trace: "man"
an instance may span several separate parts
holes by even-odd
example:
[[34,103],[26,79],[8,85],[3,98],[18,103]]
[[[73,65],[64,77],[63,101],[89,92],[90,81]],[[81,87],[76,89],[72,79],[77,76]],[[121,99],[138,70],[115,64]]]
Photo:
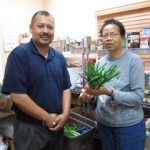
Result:
[[11,98],[14,105],[13,109],[15,110],[16,114],[16,119],[14,123],[14,142],[16,150],[63,150],[63,127],[69,115],[69,111],[71,103],[71,94],[70,87],[71,85],[69,76],[66,65],[65,59],[62,54],[61,54],[48,45],[53,41],[54,35],[54,20],[52,16],[46,11],[38,11],[33,15],[30,26],[30,31],[32,35],[32,38],[30,42],[22,45],[14,49],[10,54],[7,61],[2,89],[2,93],[9,94]]

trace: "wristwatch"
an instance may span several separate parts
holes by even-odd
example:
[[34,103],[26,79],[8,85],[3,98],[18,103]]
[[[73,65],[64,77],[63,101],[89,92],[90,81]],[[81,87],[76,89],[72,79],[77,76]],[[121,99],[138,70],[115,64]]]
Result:
[[113,89],[110,90],[112,90],[110,94],[107,96],[109,96],[113,99],[111,100],[114,101],[114,94]]
[[113,89],[111,89],[111,93],[107,96],[113,96]]

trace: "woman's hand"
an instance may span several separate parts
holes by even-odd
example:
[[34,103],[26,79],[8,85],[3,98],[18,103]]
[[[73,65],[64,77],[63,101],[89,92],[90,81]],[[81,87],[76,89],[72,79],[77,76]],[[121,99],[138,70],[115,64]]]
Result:
[[93,89],[89,87],[85,87],[86,92],[87,94],[97,96],[105,94],[103,95],[109,95],[111,92],[111,90],[105,87],[101,87],[98,89]]
[[87,93],[86,89],[82,89],[80,95],[78,99],[82,101],[83,102],[87,102],[91,100],[92,97],[93,99],[93,96]]
[[81,101],[86,102],[90,100],[92,100],[90,99],[94,96],[105,95],[111,95],[109,94],[113,91],[110,89],[105,87],[101,87],[98,89],[93,89],[88,86],[86,86],[84,90],[83,88],[81,91],[80,97],[79,95],[79,100],[83,100]]

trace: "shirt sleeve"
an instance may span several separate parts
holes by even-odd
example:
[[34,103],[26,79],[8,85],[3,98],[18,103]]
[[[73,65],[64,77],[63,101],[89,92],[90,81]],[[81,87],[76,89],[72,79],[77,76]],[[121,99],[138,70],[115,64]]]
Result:
[[129,90],[126,91],[125,89],[123,90],[115,90],[115,89],[113,90],[114,96],[114,102],[115,102],[122,105],[131,106],[136,106],[140,105],[143,100],[144,94],[144,85],[145,87],[144,80],[144,66],[142,61],[138,58],[134,59],[133,60],[131,63],[129,70],[129,80],[130,84],[129,86]]
[[70,88],[71,86],[70,76],[67,68],[66,59],[65,60],[64,56],[62,56],[63,58],[63,72],[64,76],[63,81],[64,88],[63,86],[64,90],[65,90]]
[[17,48],[16,50],[12,51],[9,56],[7,60],[5,71],[4,77],[3,84],[1,92],[4,94],[17,93],[26,93],[27,91],[27,68],[24,66],[26,66],[25,59],[20,51],[19,53]]

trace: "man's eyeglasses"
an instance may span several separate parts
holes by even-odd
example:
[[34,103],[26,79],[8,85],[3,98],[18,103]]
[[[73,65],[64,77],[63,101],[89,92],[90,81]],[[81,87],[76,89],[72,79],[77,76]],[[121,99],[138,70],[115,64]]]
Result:
[[102,38],[105,39],[109,38],[107,37],[114,38],[115,38],[120,34],[116,33],[112,33],[108,34],[102,34]]

